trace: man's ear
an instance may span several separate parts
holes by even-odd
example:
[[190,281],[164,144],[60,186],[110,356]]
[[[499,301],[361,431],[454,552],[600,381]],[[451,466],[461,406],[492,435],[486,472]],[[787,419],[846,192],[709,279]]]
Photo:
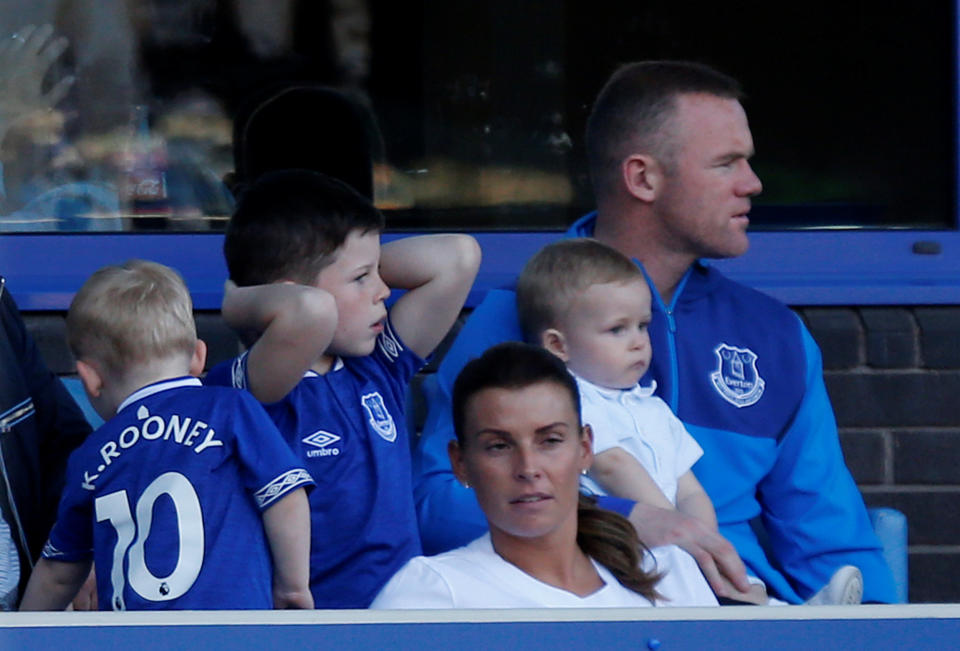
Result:
[[448,442],[448,455],[450,459],[453,472],[458,481],[466,487],[470,487],[467,479],[465,466],[463,459],[462,451],[458,442],[455,438]]
[[565,362],[569,361],[569,356],[565,339],[563,333],[554,328],[548,328],[541,333],[540,340],[541,346]]
[[86,392],[90,396],[96,398],[100,396],[103,390],[103,376],[93,364],[79,360],[76,363],[78,374]]
[[632,154],[623,161],[621,168],[624,187],[631,196],[643,202],[653,202],[660,189],[664,175],[662,165],[652,156],[648,154]]
[[202,375],[206,360],[207,348],[205,342],[200,339],[196,340],[195,348],[190,361],[189,374],[195,377]]

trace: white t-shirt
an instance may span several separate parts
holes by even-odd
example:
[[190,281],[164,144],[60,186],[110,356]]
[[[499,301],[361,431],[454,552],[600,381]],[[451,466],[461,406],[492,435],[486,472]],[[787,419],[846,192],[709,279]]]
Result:
[[[595,561],[593,563],[605,585],[593,594],[583,597],[542,582],[503,559],[493,549],[489,532],[466,546],[432,557],[416,556],[400,569],[380,592],[370,607],[378,609],[500,608],[584,607],[648,607],[654,604],[639,594],[621,585],[605,567]],[[664,576],[656,588],[665,599],[657,602],[656,606],[704,606],[718,604],[692,557],[675,546],[652,549],[654,558],[646,556],[643,569],[663,572]]]
[[[678,481],[703,454],[702,449],[664,402],[652,394],[657,385],[646,388],[639,386],[625,390],[601,388],[576,376],[581,399],[582,422],[590,425],[594,435],[594,453],[598,454],[614,447],[623,448],[640,462],[671,503],[676,504]],[[588,487],[593,492],[604,494],[602,490],[591,482]]]

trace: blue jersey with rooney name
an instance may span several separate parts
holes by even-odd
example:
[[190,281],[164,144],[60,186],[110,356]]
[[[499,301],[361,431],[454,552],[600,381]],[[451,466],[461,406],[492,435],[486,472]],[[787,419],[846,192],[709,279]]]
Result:
[[272,608],[272,563],[260,514],[294,489],[312,484],[310,476],[285,444],[270,419],[252,396],[232,389],[204,386],[193,377],[163,381],[142,388],[123,401],[116,415],[95,432],[71,456],[57,520],[43,553],[47,559],[66,561],[95,561],[100,609],[229,609]]
[[[338,359],[331,371],[324,375],[309,372],[283,400],[264,406],[290,445],[297,452],[318,484],[309,497],[311,512],[311,588],[316,608],[366,608],[394,573],[421,550],[412,492],[410,447],[404,414],[405,396],[409,380],[424,361],[401,344],[388,319],[371,355]],[[211,369],[204,382],[246,387],[246,355]]]

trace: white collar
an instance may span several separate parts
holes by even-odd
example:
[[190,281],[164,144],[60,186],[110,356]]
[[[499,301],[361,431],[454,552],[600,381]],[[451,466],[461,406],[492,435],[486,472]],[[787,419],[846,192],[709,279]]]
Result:
[[651,396],[655,393],[657,386],[656,380],[651,380],[650,386],[644,387],[638,384],[628,389],[614,389],[599,386],[579,376],[572,371],[569,371],[577,381],[578,386],[582,391],[586,390],[590,393],[611,401],[619,401],[629,398],[646,398]]
[[[332,367],[329,372],[335,372],[340,370],[344,367],[344,363],[341,357],[337,356],[334,361]],[[307,370],[304,374],[303,378],[312,377],[320,377],[320,374],[312,370]]]
[[117,414],[126,407],[135,402],[160,392],[172,389],[189,386],[202,386],[202,382],[197,377],[185,377],[163,381],[148,385],[139,389],[127,397],[120,405],[117,409]]

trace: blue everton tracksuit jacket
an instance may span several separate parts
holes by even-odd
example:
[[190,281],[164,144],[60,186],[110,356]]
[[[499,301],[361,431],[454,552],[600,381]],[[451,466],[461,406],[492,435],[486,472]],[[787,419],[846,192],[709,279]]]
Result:
[[[817,592],[840,565],[855,564],[864,573],[864,601],[893,602],[896,591],[858,490],[843,461],[834,417],[824,385],[819,349],[797,316],[777,300],[726,278],[711,266],[697,263],[685,275],[668,306],[653,292],[653,319],[649,329],[654,353],[651,367],[641,383],[657,382],[657,395],[667,402],[705,451],[693,470],[715,505],[721,533],[732,542],[751,572],[764,581],[772,595],[797,603]],[[496,342],[520,338],[512,290],[495,290],[477,307],[426,389],[431,408],[415,462],[416,495],[424,548],[433,552],[463,543],[486,525],[471,493],[458,489],[445,456],[446,443],[453,435],[449,413],[450,387],[464,363]],[[592,236],[595,213],[573,224],[566,236]]]

